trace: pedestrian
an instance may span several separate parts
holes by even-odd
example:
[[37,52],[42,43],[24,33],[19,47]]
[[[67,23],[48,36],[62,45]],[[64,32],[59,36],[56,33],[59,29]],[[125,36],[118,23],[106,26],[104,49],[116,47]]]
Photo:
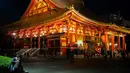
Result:
[[70,54],[70,47],[69,44],[66,50],[66,59],[69,60]]
[[71,48],[70,55],[70,63],[74,63],[74,53],[72,49]]
[[121,55],[124,60],[125,58],[125,53],[122,49],[121,51]]
[[27,55],[28,59],[30,56],[30,54],[28,52]]
[[18,73],[18,71],[19,59],[17,57],[13,57],[11,63],[8,68],[9,68],[10,72],[11,73]]
[[23,59],[22,61],[22,55],[20,55],[19,58],[19,65],[18,66],[19,70],[18,68],[19,72],[24,72],[22,63]]
[[87,49],[85,49],[84,52],[84,59],[86,59],[87,53]]

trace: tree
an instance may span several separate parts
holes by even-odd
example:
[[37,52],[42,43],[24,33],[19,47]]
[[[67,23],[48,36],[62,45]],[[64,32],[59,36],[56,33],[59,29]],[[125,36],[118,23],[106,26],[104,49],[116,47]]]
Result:
[[5,29],[0,28],[0,47],[2,52],[4,49],[12,49],[13,47],[13,40],[12,36],[8,35],[7,34],[7,29],[3,28]]

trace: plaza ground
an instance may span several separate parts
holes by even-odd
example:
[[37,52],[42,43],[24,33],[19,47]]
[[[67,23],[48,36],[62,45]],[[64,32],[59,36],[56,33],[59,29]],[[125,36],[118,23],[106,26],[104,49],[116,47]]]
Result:
[[23,63],[24,69],[30,73],[130,73],[130,60],[112,60],[96,59],[91,59],[87,60],[81,59],[75,60],[75,63],[71,64],[68,60],[62,59],[51,60],[47,59],[41,60],[33,59],[33,62],[31,59]]

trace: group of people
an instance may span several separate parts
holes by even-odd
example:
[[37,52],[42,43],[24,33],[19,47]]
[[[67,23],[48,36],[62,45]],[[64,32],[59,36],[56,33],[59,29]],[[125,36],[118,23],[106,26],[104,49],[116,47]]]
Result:
[[105,53],[105,57],[106,59],[109,55],[109,58],[113,58],[111,57],[117,58],[121,58],[125,59],[129,57],[129,54],[127,50],[123,51],[124,50],[113,50],[115,51],[110,50]]
[[[103,56],[105,59],[110,58],[110,59],[113,58],[117,58],[115,59],[121,58],[125,59],[129,57],[130,57],[130,55],[127,50],[123,51],[125,50],[116,50],[112,51],[111,48],[108,52],[105,48],[101,47],[98,47],[97,50],[93,49],[84,48],[83,51],[82,55],[84,55],[85,60],[87,58],[94,57],[98,56],[97,57]],[[75,60],[74,59],[74,55],[78,55],[80,54],[76,54],[75,50],[80,48],[75,47],[73,49],[72,47],[74,46],[68,46],[67,50],[66,51],[66,58],[70,60],[71,61]],[[78,51],[79,51],[79,50],[78,49]]]

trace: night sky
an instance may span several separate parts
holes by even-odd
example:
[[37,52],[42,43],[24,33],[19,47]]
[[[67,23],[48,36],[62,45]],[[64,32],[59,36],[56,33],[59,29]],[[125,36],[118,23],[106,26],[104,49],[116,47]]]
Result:
[[[110,12],[121,11],[121,15],[122,15],[124,19],[129,20],[130,20],[130,4],[129,4],[130,2],[127,0],[121,0],[123,1],[119,0],[84,0],[84,3],[86,7],[86,9],[88,9],[92,12],[98,16],[102,15],[103,14],[109,13]],[[0,26],[7,25],[5,24],[11,23],[20,19],[21,15],[22,16],[26,9],[30,1],[31,0],[1,0],[0,3],[0,24],[1,24]]]

